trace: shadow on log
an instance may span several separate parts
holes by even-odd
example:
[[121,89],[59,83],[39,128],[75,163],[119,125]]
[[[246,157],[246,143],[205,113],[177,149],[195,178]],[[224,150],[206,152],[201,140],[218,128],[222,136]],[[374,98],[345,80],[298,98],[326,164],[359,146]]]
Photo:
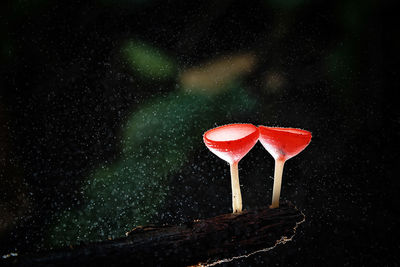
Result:
[[295,234],[298,224],[304,222],[305,216],[296,207],[289,203],[284,203],[277,209],[266,208],[253,211],[245,211],[239,214],[226,214],[211,218],[196,221],[177,226],[156,226],[138,227],[127,233],[126,237],[102,242],[83,245],[57,250],[25,255],[11,256],[5,259],[0,259],[0,264],[5,263],[9,265],[26,266],[93,266],[98,265],[105,266],[152,266],[156,265],[163,266],[213,265],[253,254],[258,252],[270,250],[277,245],[291,240]]

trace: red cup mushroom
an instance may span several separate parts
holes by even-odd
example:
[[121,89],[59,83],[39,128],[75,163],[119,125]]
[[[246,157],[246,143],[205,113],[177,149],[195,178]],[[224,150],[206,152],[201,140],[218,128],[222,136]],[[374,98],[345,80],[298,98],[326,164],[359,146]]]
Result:
[[305,149],[310,142],[312,137],[311,132],[305,130],[292,128],[269,127],[263,126],[259,126],[260,135],[259,140],[264,147],[272,156],[275,160],[274,180],[272,202],[271,208],[275,208],[279,207],[279,202],[283,169],[285,161],[295,156]]
[[209,130],[203,134],[203,139],[205,144],[210,150],[212,152],[220,158],[226,161],[230,164],[232,193],[232,201],[233,213],[242,212],[242,202],[238,171],[238,163],[251,149],[255,145],[258,140],[259,135],[259,131],[257,127],[251,124],[230,124],[222,126]]

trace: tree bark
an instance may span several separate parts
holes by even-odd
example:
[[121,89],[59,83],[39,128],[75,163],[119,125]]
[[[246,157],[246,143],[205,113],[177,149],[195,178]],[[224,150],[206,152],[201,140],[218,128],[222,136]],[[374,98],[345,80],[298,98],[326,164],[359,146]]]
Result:
[[306,216],[290,203],[283,203],[279,208],[275,209],[266,208],[252,211],[246,211],[236,214],[226,214],[211,218],[191,222],[176,226],[154,226],[138,227],[127,233],[126,237],[102,242],[83,245],[62,249],[33,254],[26,254],[8,258],[2,261],[10,265],[27,266],[94,266],[98,265],[117,266],[165,266],[212,265],[274,248],[276,245],[290,241],[295,234],[298,224],[303,223]]

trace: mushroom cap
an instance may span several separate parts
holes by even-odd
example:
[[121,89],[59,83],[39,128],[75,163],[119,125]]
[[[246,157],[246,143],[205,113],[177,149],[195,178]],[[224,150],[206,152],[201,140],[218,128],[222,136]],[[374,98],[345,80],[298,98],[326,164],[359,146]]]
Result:
[[204,133],[203,138],[205,145],[216,155],[227,162],[232,163],[239,162],[251,149],[256,143],[258,139],[259,135],[259,129],[255,126],[251,124],[230,124],[214,128],[209,130]]
[[305,130],[293,128],[269,127],[263,126],[259,126],[260,134],[259,139],[261,143],[268,152],[272,155],[275,160],[286,160],[291,158],[295,156],[305,149],[310,142],[312,137],[311,132]]

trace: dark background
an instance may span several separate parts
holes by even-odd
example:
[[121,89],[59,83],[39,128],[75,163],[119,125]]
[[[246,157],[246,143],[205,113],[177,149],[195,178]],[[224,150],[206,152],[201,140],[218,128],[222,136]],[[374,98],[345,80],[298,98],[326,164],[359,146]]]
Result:
[[[390,38],[383,25],[384,9],[380,1],[316,1],[312,0],[218,1],[95,0],[91,1],[15,1],[4,2],[1,7],[0,46],[0,254],[38,250],[83,241],[87,242],[121,234],[106,234],[117,227],[109,221],[104,222],[100,238],[67,236],[69,231],[50,242],[48,234],[58,223],[66,210],[83,210],[91,198],[81,192],[92,173],[102,165],[125,161],[122,129],[135,114],[145,114],[155,106],[153,99],[165,99],[182,126],[196,141],[178,151],[185,151],[185,160],[162,180],[166,197],[147,217],[119,227],[128,230],[138,223],[175,223],[229,212],[230,204],[229,170],[227,165],[208,151],[202,143],[202,133],[209,128],[232,122],[247,122],[257,124],[304,128],[314,133],[309,148],[285,164],[282,197],[295,203],[306,215],[306,222],[300,226],[294,240],[271,251],[232,262],[226,266],[363,265],[393,266],[399,264],[399,253],[392,253],[400,246],[396,233],[399,221],[399,184],[395,172],[398,161],[398,147],[394,141],[399,132],[399,114],[385,89],[387,85],[383,46]],[[258,143],[240,164],[240,170],[244,208],[251,209],[267,205],[271,197],[273,160]],[[193,68],[203,69],[207,74],[197,80],[213,79],[222,72],[207,71],[208,62],[219,62],[223,71],[237,55],[243,55],[250,67],[239,75],[234,73],[226,84],[209,88],[201,82],[195,86],[209,94],[206,101],[219,112],[206,113],[209,106],[200,106],[198,112],[190,113],[203,96],[189,97],[188,104],[171,104],[169,96],[185,90],[184,76]],[[145,43],[145,50],[156,58],[167,58],[173,68],[172,74],[158,71],[163,63],[152,62],[156,69],[143,74],[147,66],[130,65],[128,56],[122,52],[125,41]],[[223,96],[239,86],[250,100],[243,100],[241,93],[231,98]],[[108,211],[104,209],[89,220],[90,224]],[[161,119],[158,125],[168,127],[176,123]],[[152,131],[143,131],[144,138],[150,138]],[[200,124],[196,116],[208,116]],[[163,153],[160,144],[154,153]],[[152,190],[143,191],[143,200]],[[220,110],[211,105],[217,100]],[[129,183],[130,175],[121,175]],[[156,188],[162,187],[155,178]]]

